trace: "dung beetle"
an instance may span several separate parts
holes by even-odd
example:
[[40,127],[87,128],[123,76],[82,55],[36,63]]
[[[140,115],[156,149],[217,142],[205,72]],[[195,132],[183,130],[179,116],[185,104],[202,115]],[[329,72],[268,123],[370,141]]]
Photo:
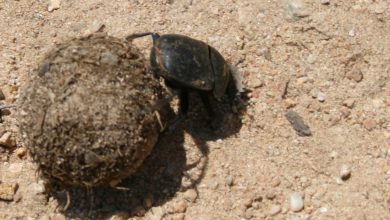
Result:
[[236,91],[232,78],[231,69],[221,54],[215,49],[206,43],[183,35],[173,34],[165,34],[160,36],[158,33],[148,32],[146,33],[133,34],[126,37],[128,41],[141,37],[151,35],[153,39],[153,46],[150,55],[150,63],[152,72],[158,77],[163,77],[166,85],[178,93],[179,99],[179,111],[184,115],[187,113],[189,104],[188,96],[191,91],[197,92],[200,96],[210,117],[214,117],[214,112],[211,106],[209,98],[210,96],[220,101],[226,93],[232,103],[233,102]]

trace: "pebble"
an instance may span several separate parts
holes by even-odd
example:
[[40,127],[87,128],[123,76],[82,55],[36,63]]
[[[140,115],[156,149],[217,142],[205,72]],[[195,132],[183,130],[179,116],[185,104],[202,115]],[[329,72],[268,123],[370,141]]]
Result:
[[60,2],[62,1],[58,0],[49,0],[48,7],[48,11],[51,12],[55,10],[60,8]]
[[269,209],[269,215],[274,216],[281,212],[281,206],[279,205],[271,205],[271,207]]
[[191,189],[187,190],[184,194],[184,199],[185,199],[190,202],[195,202],[196,198],[197,200],[198,195],[195,189]]
[[381,1],[383,2],[380,2],[375,5],[374,12],[377,14],[382,14],[386,12],[388,5],[387,7],[387,2],[385,1]]
[[320,0],[320,2],[322,5],[326,5],[330,4],[330,0]]
[[314,64],[316,62],[317,58],[317,56],[313,54],[310,54],[307,58],[308,63],[310,64]]
[[296,106],[297,104],[298,103],[294,100],[290,98],[286,98],[284,101],[284,105],[286,109],[288,109]]
[[255,79],[249,81],[248,84],[249,87],[252,88],[259,88],[264,86],[264,82],[263,80],[256,77],[257,78],[253,78]]
[[185,212],[187,208],[187,204],[185,200],[181,200],[177,202],[176,202],[173,208],[174,208],[174,212],[179,213],[183,213]]
[[356,34],[354,29],[351,29],[348,33],[348,34],[350,37],[354,37]]
[[328,208],[324,207],[320,207],[319,210],[320,213],[324,213],[328,212]]
[[273,179],[272,179],[271,183],[270,183],[272,187],[277,187],[281,184],[281,180],[279,178],[275,178]]
[[180,214],[176,214],[171,217],[172,220],[184,220],[185,218],[185,214],[183,213],[178,213]]
[[306,17],[310,15],[310,12],[307,8],[305,4],[302,0],[287,0],[287,15],[290,19],[297,20],[301,18]]
[[317,95],[317,100],[321,102],[324,102],[326,98],[326,97],[325,93],[324,93],[320,91],[319,91]]
[[228,176],[226,180],[226,185],[229,186],[233,186],[234,184],[234,180],[233,176]]
[[15,173],[20,173],[22,171],[23,167],[23,163],[14,163],[10,164],[9,168],[8,168],[10,172]]
[[376,126],[377,124],[375,120],[371,119],[365,119],[362,124],[363,124],[363,125],[368,131],[372,131]]
[[347,72],[346,77],[351,80],[354,80],[356,82],[361,82],[363,79],[363,75],[360,69],[355,68],[354,67],[351,71]]
[[355,101],[355,100],[351,98],[349,99],[344,100],[343,105],[351,109],[354,107]]
[[0,101],[3,100],[5,100],[5,96],[2,90],[0,88]]
[[382,107],[383,107],[384,103],[383,100],[379,99],[373,99],[372,102],[374,108],[378,109]]
[[9,183],[1,183],[0,181],[0,200],[11,201],[13,201],[14,197],[15,194],[18,188],[18,184],[16,183],[11,184]]
[[303,119],[299,114],[294,111],[290,110],[288,110],[285,114],[285,116],[292,126],[299,136],[311,136],[312,134],[310,129],[308,125],[306,125]]
[[265,197],[270,200],[272,200],[276,198],[276,194],[273,192],[269,192],[265,194],[267,195]]
[[36,182],[34,182],[28,185],[28,191],[32,193],[38,195],[36,194],[41,194],[45,192],[45,187],[43,181],[39,181],[38,183]]
[[332,160],[338,157],[338,153],[335,151],[331,151],[333,152],[330,152],[329,156]]
[[27,154],[27,149],[23,147],[19,147],[21,148],[17,148],[15,152],[17,156],[21,159],[27,158],[25,157]]
[[12,136],[11,132],[5,132],[0,138],[0,147],[1,145],[9,148],[10,148],[14,147],[16,144],[12,137]]
[[344,163],[341,167],[340,172],[340,176],[341,180],[345,181],[349,179],[351,176],[351,170],[349,166],[345,164]]
[[304,202],[302,196],[297,192],[293,192],[290,196],[290,209],[295,212],[298,212],[302,210],[304,206]]

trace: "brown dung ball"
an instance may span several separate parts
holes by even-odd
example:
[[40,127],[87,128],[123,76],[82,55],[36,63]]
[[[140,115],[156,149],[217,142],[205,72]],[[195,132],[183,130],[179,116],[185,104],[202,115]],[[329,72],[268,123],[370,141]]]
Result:
[[160,116],[164,116],[163,112],[154,111],[156,104],[162,97],[164,91],[159,82],[151,73],[147,72],[146,62],[142,55],[132,44],[99,32],[85,37],[74,39],[60,45],[46,56],[39,70],[35,71],[20,97],[19,106],[19,125],[25,144],[34,160],[38,165],[40,173],[47,180],[65,185],[92,187],[106,185],[114,185],[124,178],[134,173],[151,151],[157,141],[161,126]]

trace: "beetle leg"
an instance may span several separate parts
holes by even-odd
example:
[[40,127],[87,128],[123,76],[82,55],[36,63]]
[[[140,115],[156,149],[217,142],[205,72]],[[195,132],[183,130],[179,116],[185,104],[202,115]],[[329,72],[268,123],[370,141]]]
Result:
[[180,105],[179,109],[180,113],[183,113],[181,114],[186,115],[188,111],[189,104],[188,95],[188,91],[183,89],[179,90],[179,97]]
[[209,93],[203,91],[199,91],[199,94],[202,100],[203,104],[204,104],[210,118],[214,118],[214,112],[212,108],[211,104],[209,100]]

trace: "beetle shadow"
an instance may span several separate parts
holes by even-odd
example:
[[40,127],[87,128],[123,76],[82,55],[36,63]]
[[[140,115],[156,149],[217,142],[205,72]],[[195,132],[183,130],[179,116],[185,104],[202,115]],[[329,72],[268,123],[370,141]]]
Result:
[[106,187],[99,187],[92,189],[93,201],[89,195],[87,189],[74,187],[52,192],[53,197],[58,201],[60,207],[65,207],[67,200],[67,191],[70,196],[70,205],[67,210],[62,211],[68,218],[95,219],[103,219],[108,218],[116,213],[126,213],[130,216],[136,216],[155,206],[160,206],[171,199],[180,189],[183,175],[185,172],[186,157],[184,147],[184,129],[181,127],[170,133],[165,132],[160,135],[159,140],[151,153],[145,160],[139,169],[130,177],[123,180],[116,188]]

